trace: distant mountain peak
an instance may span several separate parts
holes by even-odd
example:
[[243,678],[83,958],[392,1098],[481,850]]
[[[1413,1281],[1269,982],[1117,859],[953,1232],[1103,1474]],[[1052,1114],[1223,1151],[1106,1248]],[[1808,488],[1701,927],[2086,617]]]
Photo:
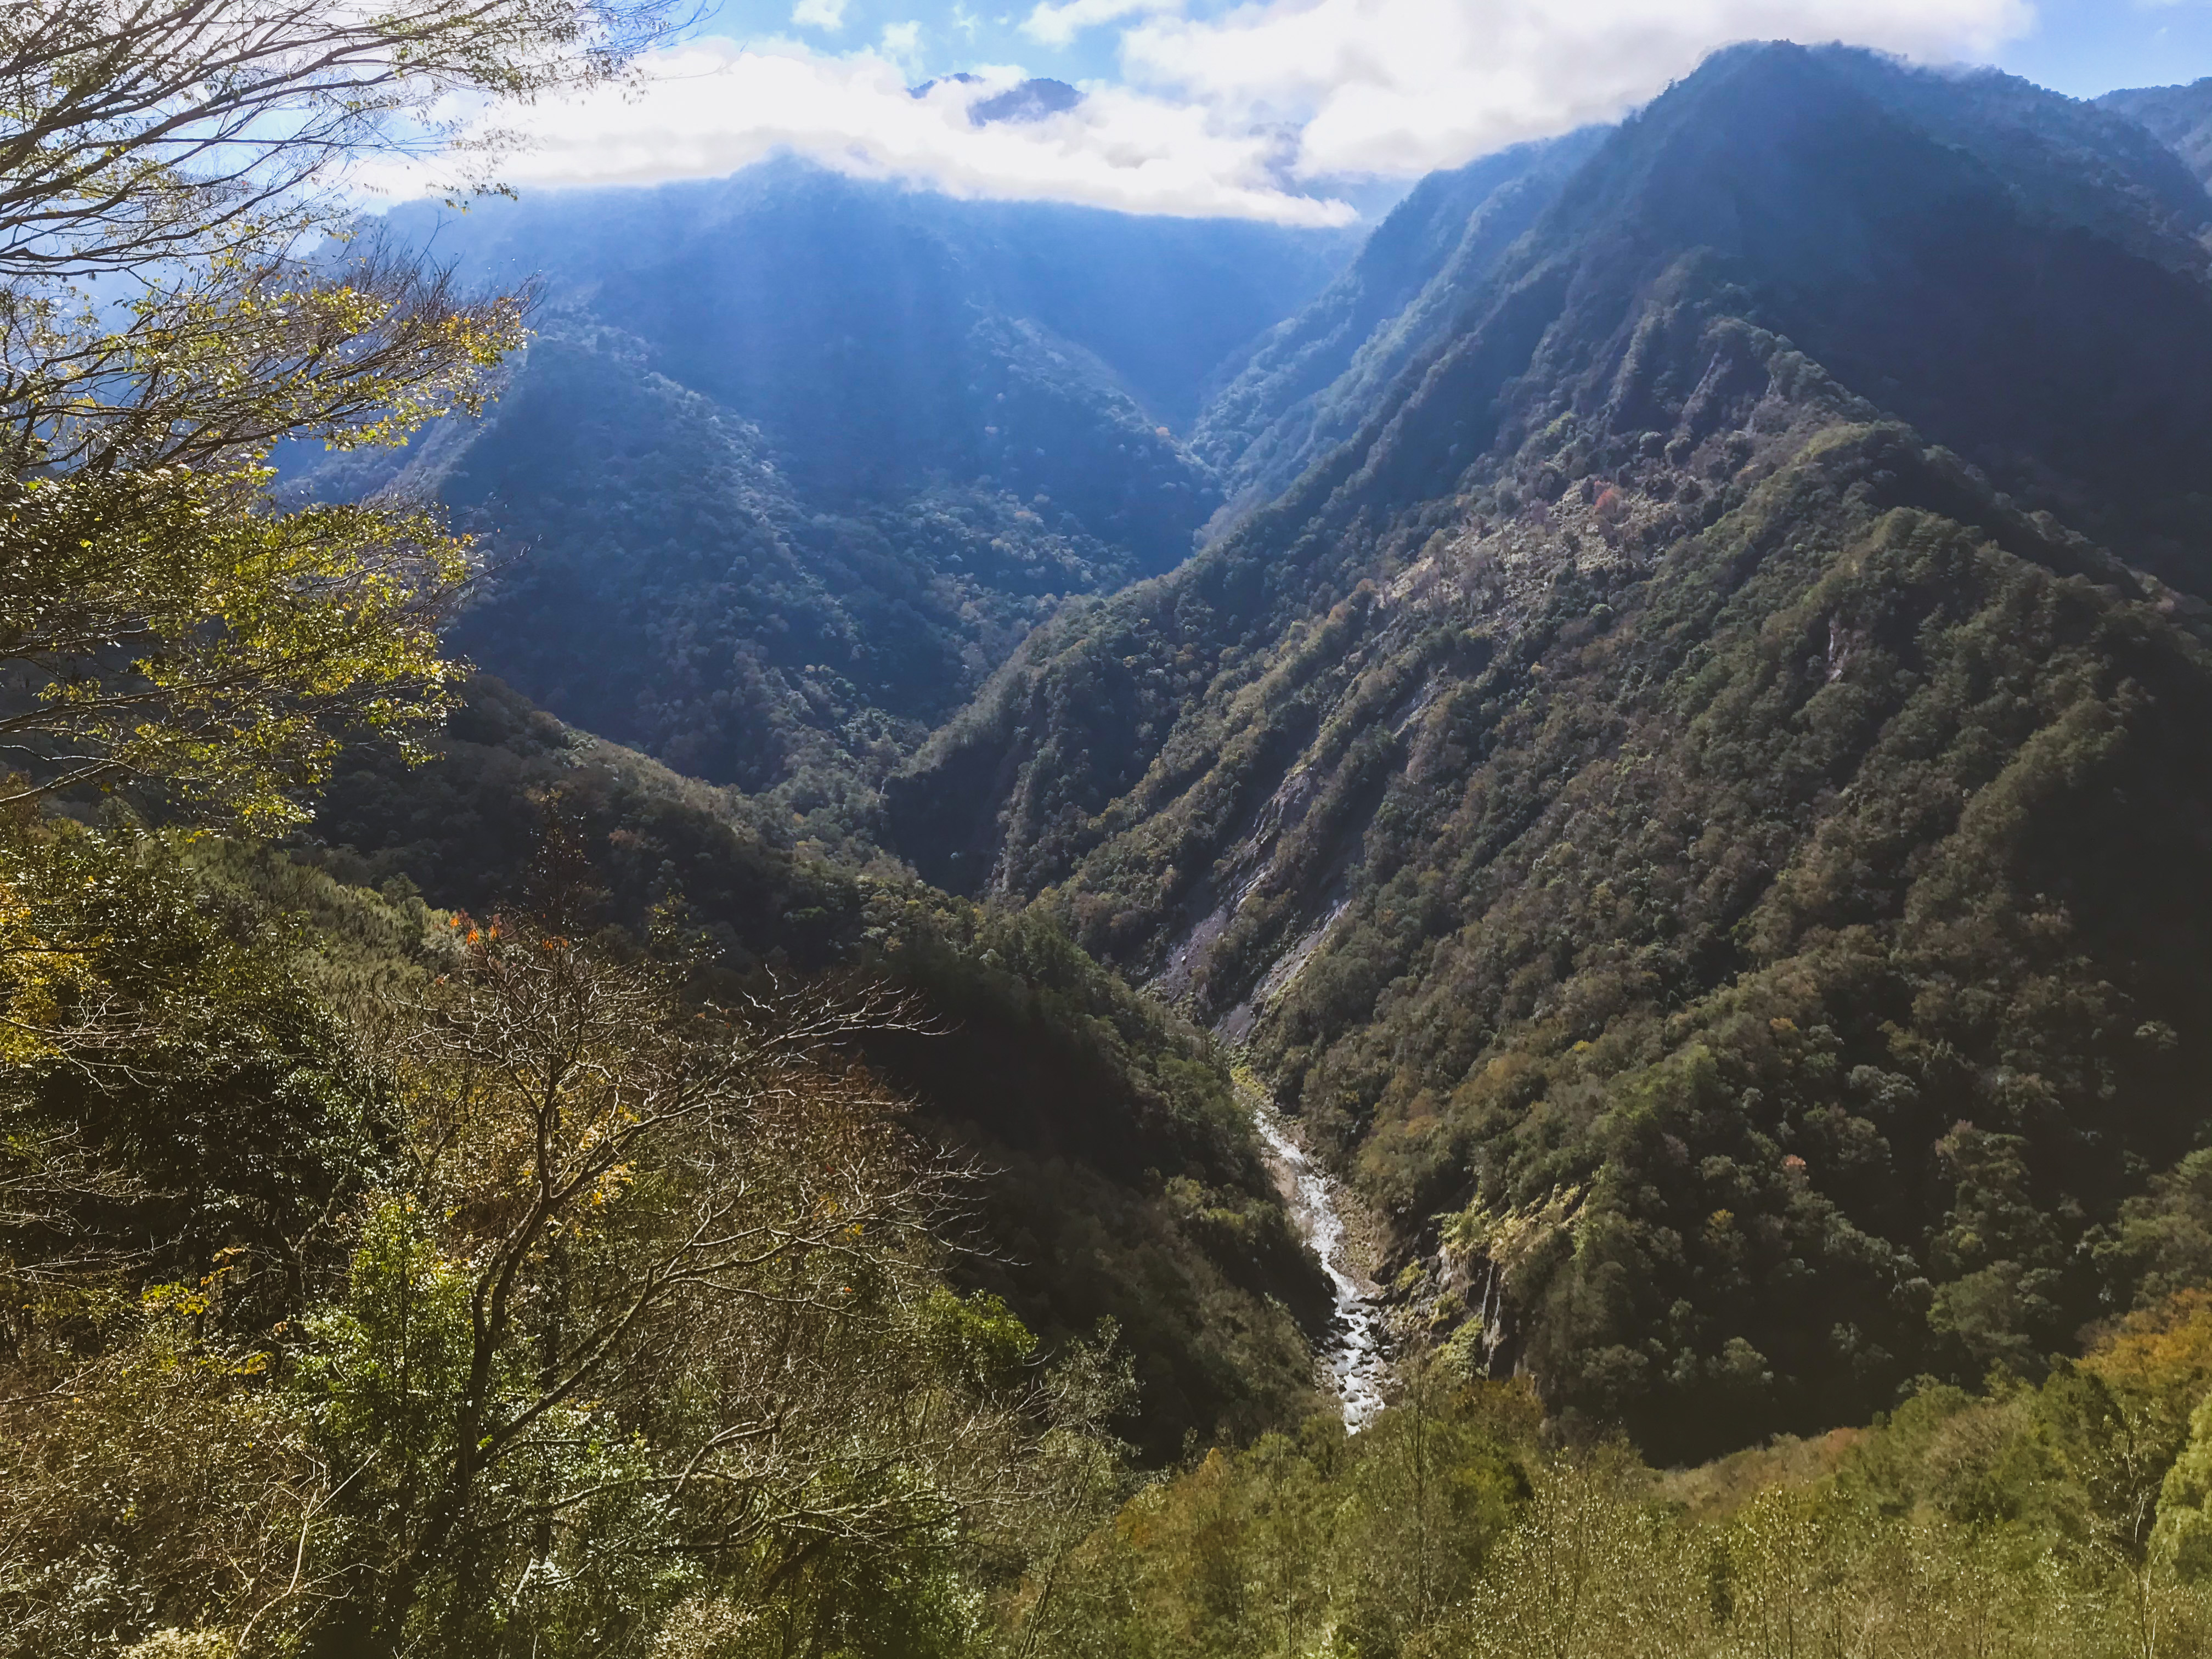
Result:
[[2212,76],[2184,85],[2117,90],[2096,100],[2098,106],[2140,124],[2179,155],[2201,181],[2212,185]]
[[1030,122],[1073,109],[1083,100],[1084,94],[1077,88],[1055,78],[1030,78],[1003,92],[971,105],[969,116],[972,123],[981,126],[995,121]]

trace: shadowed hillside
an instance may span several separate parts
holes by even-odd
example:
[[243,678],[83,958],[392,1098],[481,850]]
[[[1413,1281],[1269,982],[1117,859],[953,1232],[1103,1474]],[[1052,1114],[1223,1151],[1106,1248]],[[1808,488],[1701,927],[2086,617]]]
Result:
[[1237,222],[1154,219],[1044,204],[969,203],[847,179],[786,159],[715,182],[483,204],[461,218],[419,204],[388,215],[383,234],[452,264],[465,283],[540,283],[537,337],[483,421],[442,427],[404,451],[317,459],[295,488],[338,500],[381,492],[434,498],[483,540],[499,567],[453,635],[457,646],[556,714],[712,781],[775,794],[788,809],[865,823],[875,781],[968,697],[1032,624],[1071,596],[1109,592],[1180,563],[1222,495],[1213,469],[1181,440],[1218,363],[1312,295],[1349,247],[1345,235]]
[[2178,154],[2199,178],[2212,183],[2212,80],[2203,80],[2188,85],[2115,91],[2096,100],[2099,106],[2140,123]]

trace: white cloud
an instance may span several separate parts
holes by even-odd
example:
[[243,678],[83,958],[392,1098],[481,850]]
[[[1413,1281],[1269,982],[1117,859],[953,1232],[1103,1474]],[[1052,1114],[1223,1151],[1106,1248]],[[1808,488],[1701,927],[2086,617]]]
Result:
[[1180,10],[1180,0],[1066,0],[1066,4],[1048,3],[1037,4],[1020,26],[1023,33],[1051,47],[1066,47],[1084,30],[1134,15]]
[[[1081,104],[1042,120],[973,125],[968,106],[1024,78],[1021,68],[982,69],[966,84],[944,79],[917,100],[923,27],[912,19],[885,27],[875,47],[835,56],[791,40],[696,40],[649,56],[642,81],[573,100],[503,112],[497,125],[525,141],[501,175],[522,186],[607,185],[723,175],[783,149],[856,175],[898,179],[978,198],[1065,200],[1128,211],[1317,224],[1345,222],[1352,210],[1325,195],[1331,179],[1409,175],[1462,162],[1508,143],[1617,118],[1687,73],[1712,49],[1742,39],[1844,40],[1938,62],[1981,55],[2033,25],[2030,0],[1249,0],[1228,13],[1196,20],[1174,13],[1181,0],[1041,0],[1020,26],[1038,40],[1122,19],[1123,83],[1087,83]],[[440,187],[429,172],[398,164],[365,175],[369,188],[404,198]],[[848,0],[795,0],[793,22],[826,29],[842,24]]]
[[918,21],[909,20],[886,25],[882,31],[878,50],[881,56],[903,64],[908,64],[919,56],[921,27]]
[[[1983,54],[2034,24],[2029,0],[1256,0],[1217,18],[1148,17],[1123,37],[1124,68],[1134,82],[1208,106],[1220,120],[1285,122],[1301,131],[1296,172],[1307,179],[1347,173],[1409,173],[1458,163],[1520,139],[1557,134],[1589,121],[1613,119],[1687,73],[1715,47],[1745,39],[1843,40],[1930,61]],[[1070,0],[1069,11],[1115,0]]]
[[[1018,67],[984,67],[971,83],[939,81],[925,97],[912,96],[906,70],[878,52],[819,54],[794,41],[750,46],[712,37],[661,51],[643,64],[645,83],[504,112],[500,125],[525,141],[501,173],[520,188],[635,185],[725,175],[779,151],[793,151],[855,176],[904,180],[968,198],[1063,200],[1131,212],[1249,218],[1308,225],[1344,224],[1354,216],[1346,205],[1287,190],[1278,174],[1279,135],[1218,124],[1201,105],[1168,100],[1123,87],[1092,87],[1075,108],[1039,120],[972,125],[968,106],[1024,78]],[[362,175],[363,187],[398,200],[435,192],[434,178],[404,165]]]

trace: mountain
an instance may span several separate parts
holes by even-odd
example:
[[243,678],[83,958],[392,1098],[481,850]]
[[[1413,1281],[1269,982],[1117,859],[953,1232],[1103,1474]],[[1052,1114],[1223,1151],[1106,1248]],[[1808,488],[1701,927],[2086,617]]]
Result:
[[[1613,133],[1436,185],[1437,216],[1409,202],[1395,234],[1453,253],[1449,213],[1528,212],[1528,228],[1493,252],[1410,259],[1359,341],[1354,274],[1275,343],[1334,338],[1307,380],[1260,373],[1200,425],[1256,478],[1314,434],[1297,483],[1183,568],[1044,626],[887,788],[893,844],[929,879],[1061,916],[1084,945],[1188,1006],[1248,1054],[1386,1220],[1407,1311],[1480,1368],[1527,1370],[1567,1417],[1626,1424],[1657,1456],[1696,1456],[1775,1431],[1865,1419],[1917,1375],[2030,1370],[2135,1292],[2118,1218],[2203,1133],[2212,1071],[2212,768],[2206,768],[2212,398],[2211,198],[2143,127],[2002,76],[1921,72],[1864,52],[1775,45],[1724,52]],[[1324,424],[1297,404],[1365,354],[1378,369]]]
[[781,795],[794,811],[838,811],[965,699],[1033,623],[1069,596],[1108,592],[1179,563],[1220,498],[1213,471],[1181,441],[1215,364],[1311,296],[1349,249],[1342,234],[1233,222],[1146,218],[1050,204],[972,203],[867,183],[784,160],[710,184],[550,195],[453,216],[420,204],[388,214],[381,234],[451,264],[465,283],[541,283],[537,340],[484,421],[442,428],[398,458],[322,464],[304,487],[327,496],[392,489],[438,499],[504,562],[453,636],[461,650],[562,717],[712,781]]
[[[475,206],[464,216],[419,203],[386,215],[383,234],[448,263],[473,282],[542,282],[549,315],[581,315],[640,338],[649,366],[762,426],[805,490],[836,495],[895,489],[934,472],[1004,475],[1010,486],[1083,496],[1106,522],[1117,463],[1100,459],[1094,425],[1188,428],[1219,362],[1310,299],[1354,250],[1351,235],[1247,222],[1140,216],[1047,203],[975,202],[859,180],[785,157],[713,182],[555,193]],[[1158,517],[1127,525],[1127,538],[1173,534]],[[1171,562],[1187,550],[1187,538],[1163,549]]]
[[1309,1344],[1324,1332],[1329,1290],[1287,1218],[1218,1054],[1195,1030],[1087,958],[1042,916],[999,915],[930,890],[885,865],[864,872],[793,852],[787,826],[756,800],[674,774],[645,756],[563,726],[489,676],[477,675],[430,763],[411,769],[386,746],[349,749],[324,795],[313,837],[290,849],[295,861],[398,904],[428,901],[487,918],[530,905],[552,827],[572,859],[571,919],[628,956],[649,941],[696,964],[697,988],[731,1006],[770,985],[866,983],[907,999],[917,1019],[866,1036],[859,1056],[915,1104],[923,1132],[973,1166],[977,1178],[954,1273],[965,1287],[1000,1294],[1048,1344],[1089,1340],[1110,1319],[1141,1389],[1141,1409],[1121,1430],[1153,1462],[1172,1459],[1189,1436],[1243,1440],[1316,1409]]
[[493,416],[442,468],[439,499],[507,562],[453,632],[456,647],[563,716],[701,777],[774,795],[791,811],[852,812],[854,793],[958,705],[1033,624],[1069,595],[1114,590],[1144,569],[1127,545],[1109,545],[1043,501],[974,482],[921,481],[902,495],[811,507],[755,425],[649,367],[635,337],[576,327],[544,331]]
[[2138,122],[2178,154],[2199,179],[2212,184],[2212,77],[2187,85],[2115,91],[2096,100],[2098,106]]
[[1378,398],[1408,362],[1451,331],[1467,292],[1480,287],[1602,138],[1602,129],[1588,129],[1559,140],[1515,147],[1459,169],[1431,173],[1389,213],[1344,272],[1306,307],[1258,339],[1202,413],[1192,438],[1193,449],[1220,471],[1230,498],[1220,517],[1228,520],[1279,494],[1337,444],[1351,437]]

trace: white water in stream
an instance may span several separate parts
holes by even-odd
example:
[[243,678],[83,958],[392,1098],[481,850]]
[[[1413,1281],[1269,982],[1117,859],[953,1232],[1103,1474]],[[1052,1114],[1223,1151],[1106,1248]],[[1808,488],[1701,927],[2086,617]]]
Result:
[[1375,1292],[1354,1275],[1346,1249],[1346,1231],[1330,1176],[1314,1165],[1268,1108],[1255,1103],[1252,1117],[1261,1137],[1289,1172],[1291,1189],[1286,1194],[1293,1217],[1324,1267],[1334,1289],[1334,1310],[1331,1336],[1324,1358],[1334,1378],[1347,1430],[1357,1433],[1384,1405],[1382,1386],[1387,1372],[1384,1322]]

